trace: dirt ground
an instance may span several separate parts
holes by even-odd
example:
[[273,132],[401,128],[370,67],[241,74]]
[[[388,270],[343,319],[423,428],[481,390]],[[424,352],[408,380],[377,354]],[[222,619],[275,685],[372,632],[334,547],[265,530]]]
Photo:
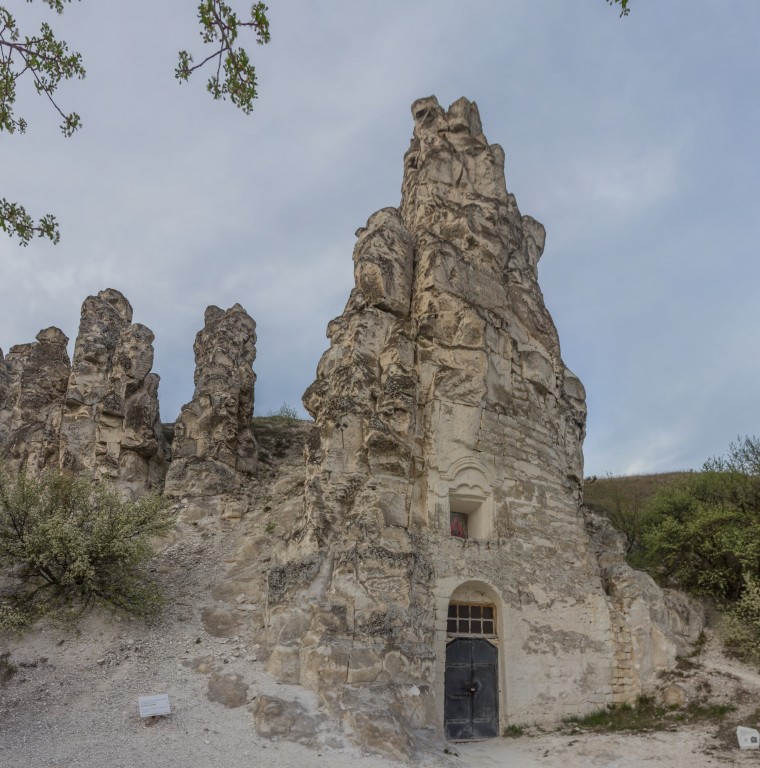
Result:
[[[349,748],[310,748],[283,741],[269,741],[257,737],[247,706],[230,708],[207,698],[209,677],[198,670],[197,659],[212,659],[231,674],[244,673],[249,684],[249,699],[278,687],[234,640],[211,638],[191,619],[167,621],[151,630],[137,623],[90,616],[77,634],[50,627],[21,639],[4,639],[3,646],[17,670],[0,690],[0,766],[7,768],[160,768],[164,766],[221,767],[264,765],[274,768],[300,768],[323,765],[333,768],[390,768],[399,764]],[[760,678],[754,671],[721,657],[712,647],[690,672],[692,689],[696,680],[707,681],[712,700],[734,701],[738,708],[723,722],[634,735],[621,733],[598,734],[572,729],[451,746],[452,755],[428,753],[417,762],[422,766],[489,768],[625,768],[630,767],[689,768],[760,763],[760,752],[739,751],[734,734],[737,723],[755,727],[756,703],[760,701]],[[153,720],[140,720],[137,696],[168,691],[173,714]]]

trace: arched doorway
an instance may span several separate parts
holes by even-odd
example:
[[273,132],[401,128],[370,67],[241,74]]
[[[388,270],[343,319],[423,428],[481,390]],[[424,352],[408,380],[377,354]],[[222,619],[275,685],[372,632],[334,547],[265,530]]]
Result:
[[493,605],[475,604],[451,601],[448,611],[446,657],[444,688],[444,730],[447,740],[467,740],[498,737],[499,721],[498,648],[494,643],[496,636],[495,610]]

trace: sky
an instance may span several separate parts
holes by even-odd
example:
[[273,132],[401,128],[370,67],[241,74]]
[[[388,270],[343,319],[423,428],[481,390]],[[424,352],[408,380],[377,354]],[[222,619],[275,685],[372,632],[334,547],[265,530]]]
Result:
[[505,148],[507,184],[522,211],[545,224],[547,239],[538,279],[559,333],[564,362],[583,380],[587,393],[586,475],[627,474],[697,468],[741,435],[759,433],[760,205],[760,3],[749,0],[631,0],[627,19],[603,0],[329,0],[270,0],[271,44],[248,46],[259,76],[259,97],[249,117],[206,94],[204,71],[182,85],[173,79],[178,49],[202,52],[194,7],[190,0],[119,0],[73,3],[59,18],[41,3],[2,2],[29,33],[45,18],[83,57],[88,77],[61,86],[59,102],[82,116],[83,128],[69,140],[60,135],[58,115],[22,80],[16,112],[30,123],[26,135],[0,135],[0,196],[23,203],[33,214],[54,213],[61,223],[60,245],[37,239],[25,249],[0,233],[0,349],[31,341],[42,327],[59,326],[74,342],[83,299],[109,286],[122,291],[134,306],[134,320],[153,329],[162,420],[173,421],[193,391],[193,341],[207,306],[242,304],[257,322],[256,415],[267,415],[286,403],[297,408],[327,344],[326,323],[341,313],[351,288],[354,234],[378,208],[399,205],[403,155],[412,136],[411,102],[435,94],[444,108],[461,96],[477,101],[487,139]]

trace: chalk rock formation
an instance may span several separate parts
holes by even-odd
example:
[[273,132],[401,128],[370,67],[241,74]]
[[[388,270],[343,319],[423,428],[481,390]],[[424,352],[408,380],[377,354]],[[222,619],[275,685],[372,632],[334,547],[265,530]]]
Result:
[[85,299],[82,308],[80,322],[65,399],[60,435],[60,465],[65,468],[115,479],[126,494],[136,495],[150,487],[161,486],[170,450],[162,434],[157,396],[159,377],[152,372],[154,334],[145,326],[132,322],[132,307],[121,293],[113,289],[107,289]]
[[[66,351],[67,337],[55,327],[39,332],[36,343],[14,346],[5,357],[0,351],[0,454],[18,466],[25,465],[36,473],[50,466],[113,479],[125,495],[137,496],[149,488],[163,486],[172,451],[162,430],[157,395],[160,377],[152,372],[154,335],[150,329],[132,321],[133,309],[121,292],[108,288],[83,302],[79,331],[71,364]],[[194,347],[196,363],[194,398],[185,405],[174,429],[175,460],[166,488],[173,497],[188,500],[185,511],[192,516],[220,510],[224,518],[239,518],[251,503],[244,484],[257,467],[257,447],[251,431],[255,376],[251,367],[255,357],[255,323],[239,304],[225,311],[213,306],[206,309],[205,326],[197,335]]]
[[166,492],[187,501],[186,516],[195,517],[217,511],[225,518],[240,518],[248,506],[240,485],[254,473],[257,465],[257,447],[251,431],[251,422],[253,413],[255,374],[251,368],[256,356],[255,322],[238,303],[226,311],[212,305],[206,309],[204,328],[197,334],[194,345],[195,363],[195,390],[192,400],[183,407],[175,426],[172,463],[166,481]]
[[[606,594],[580,509],[586,406],[583,385],[561,360],[558,336],[537,284],[537,264],[544,247],[544,227],[520,212],[504,181],[504,151],[484,138],[476,105],[462,98],[445,112],[433,97],[414,103],[414,137],[405,156],[401,206],[378,211],[359,232],[354,254],[355,285],[343,314],[328,325],[329,347],[303,400],[317,425],[308,447],[304,515],[268,578],[267,637],[270,671],[284,682],[302,684],[318,692],[325,710],[340,718],[362,744],[404,756],[423,734],[444,732],[451,738],[498,734],[507,723],[548,722],[636,697],[637,680],[621,676],[612,623],[620,614]],[[491,699],[482,722],[462,722],[447,710],[460,693],[444,690],[451,648],[492,655]]]
[[697,644],[704,626],[704,611],[698,601],[676,590],[660,588],[647,573],[633,569],[625,562],[625,539],[605,518],[586,509],[586,525],[591,537],[591,542],[599,563],[603,587],[609,598],[612,619],[618,684],[646,695],[657,694],[660,683],[659,673],[674,668],[677,656],[689,655]]
[[2,349],[0,347],[0,448],[4,445],[7,434],[7,427],[5,424],[8,393],[10,385],[10,373],[9,366],[5,359]]
[[34,474],[48,468],[61,467],[117,480],[123,494],[134,496],[163,483],[170,448],[162,435],[157,396],[159,377],[151,372],[153,360],[153,333],[143,325],[132,323],[132,308],[124,296],[116,290],[107,289],[86,299],[82,308],[80,327],[71,364],[67,352],[68,338],[57,328],[44,329],[36,336],[37,342],[13,346],[4,360],[0,354],[0,453],[16,467],[24,466]]
[[59,438],[65,394],[70,370],[70,364],[66,347],[69,339],[58,329],[53,327],[39,331],[36,342],[13,346],[4,361],[0,355],[0,452],[11,465],[17,468],[24,466],[33,474],[49,466],[57,466],[59,450]]

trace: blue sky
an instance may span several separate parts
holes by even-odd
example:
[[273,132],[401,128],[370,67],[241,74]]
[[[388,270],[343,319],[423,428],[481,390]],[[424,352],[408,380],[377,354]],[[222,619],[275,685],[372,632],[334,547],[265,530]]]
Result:
[[74,340],[82,299],[108,286],[121,290],[135,307],[134,319],[154,330],[162,419],[172,421],[193,392],[192,344],[207,305],[243,304],[258,323],[256,413],[265,414],[284,403],[299,404],[326,344],[326,323],[341,312],[352,283],[353,234],[376,209],[400,202],[402,159],[413,130],[409,107],[415,98],[434,94],[445,107],[462,95],[478,102],[486,136],[506,149],[507,184],[522,211],[545,224],[548,242],[539,269],[539,281],[560,334],[564,360],[584,381],[589,399],[586,474],[646,472],[698,467],[739,435],[758,433],[759,238],[760,4],[747,0],[631,0],[632,15],[623,19],[602,0],[431,0],[373,3],[350,0],[270,0],[272,43],[251,49],[260,80],[260,99],[249,118],[206,96],[203,76],[179,86],[172,76],[179,48],[198,49],[194,5],[186,0],[85,2],[55,18],[40,2],[15,9],[22,25],[47,16],[85,61],[88,77],[61,89],[63,107],[79,111],[85,127],[70,140],[59,135],[56,115],[20,82],[19,112],[30,121],[27,135],[0,136],[1,195],[22,202],[37,213],[53,211],[61,222],[62,244],[36,241],[26,249],[0,238],[0,349],[32,340],[39,329],[57,324]]

